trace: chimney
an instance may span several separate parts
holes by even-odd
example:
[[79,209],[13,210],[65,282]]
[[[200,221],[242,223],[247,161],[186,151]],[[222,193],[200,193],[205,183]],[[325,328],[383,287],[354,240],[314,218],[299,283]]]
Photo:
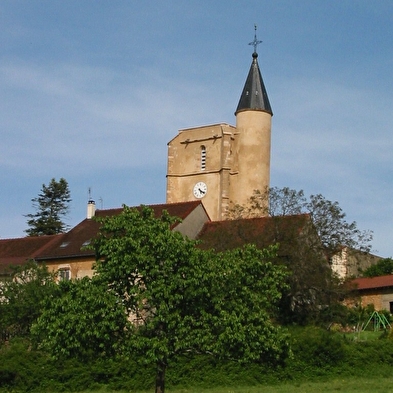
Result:
[[87,219],[90,219],[95,216],[95,209],[96,211],[95,202],[91,199],[89,199],[87,207]]

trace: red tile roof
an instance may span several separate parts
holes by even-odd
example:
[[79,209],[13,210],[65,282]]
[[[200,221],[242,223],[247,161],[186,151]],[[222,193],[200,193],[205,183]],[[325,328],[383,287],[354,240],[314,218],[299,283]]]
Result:
[[[197,201],[182,202],[166,204],[146,205],[154,211],[156,217],[161,216],[163,211],[166,210],[172,216],[181,218],[182,220],[186,218],[198,205],[202,204],[202,202],[197,200]],[[113,209],[97,210],[95,214],[97,217],[104,216],[111,216],[120,214],[124,208],[115,208]]]
[[[47,236],[27,237],[11,239],[0,239],[0,271],[4,271],[11,265],[21,265],[32,259],[39,261],[43,261],[51,259],[86,256],[94,256],[93,250],[86,250],[85,247],[89,242],[97,233],[100,225],[95,220],[85,219],[68,232],[63,234]],[[180,203],[149,205],[154,211],[157,218],[162,215],[163,210],[167,210],[170,215],[184,219],[198,206],[202,204],[200,200]],[[96,210],[96,216],[101,217],[118,215],[122,212],[123,208]]]
[[14,266],[21,265],[34,258],[53,242],[62,237],[64,235],[60,234],[61,235],[56,235],[33,237],[29,237],[10,239],[0,239],[0,270],[5,271],[10,265]]
[[[309,215],[303,213],[302,215],[266,217],[232,220],[209,222],[205,224],[198,238],[201,242],[200,247],[205,249],[212,248],[218,251],[240,247],[247,243],[255,244],[258,248],[263,248],[269,245],[277,243],[282,243],[282,245],[291,241],[301,233],[310,222]],[[283,247],[283,253],[286,252]]]
[[[85,219],[56,241],[37,255],[35,259],[38,261],[43,261],[51,259],[55,259],[79,257],[94,257],[94,251],[85,247],[90,243],[91,239],[95,237],[99,229],[99,223],[91,219]],[[160,217],[165,209],[171,215],[184,220],[202,201],[192,201],[186,202],[167,204],[149,205],[153,210],[156,217]],[[95,217],[108,217],[120,214],[124,208],[116,208],[114,209],[96,210]]]
[[383,275],[385,276],[380,276],[369,278],[357,278],[353,280],[351,280],[350,284],[353,285],[359,290],[373,289],[387,287],[393,287],[393,275]]

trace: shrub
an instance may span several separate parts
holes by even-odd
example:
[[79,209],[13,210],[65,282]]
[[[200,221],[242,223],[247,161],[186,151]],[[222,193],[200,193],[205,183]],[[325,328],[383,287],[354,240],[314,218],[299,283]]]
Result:
[[345,347],[342,338],[339,334],[316,327],[308,327],[300,330],[300,334],[297,334],[292,343],[292,348],[294,355],[295,361],[297,360],[307,364],[313,367],[323,368],[336,366],[341,363],[345,356]]

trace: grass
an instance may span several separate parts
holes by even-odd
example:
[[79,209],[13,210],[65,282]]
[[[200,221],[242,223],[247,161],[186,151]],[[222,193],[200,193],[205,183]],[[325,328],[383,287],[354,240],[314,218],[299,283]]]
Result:
[[343,337],[344,336],[348,339],[355,341],[367,341],[376,340],[380,338],[384,333],[383,331],[371,331],[367,330],[365,331],[357,332],[343,333]]
[[[239,364],[235,362],[215,361],[208,357],[182,358],[176,360],[168,371],[166,393],[273,393],[326,393],[341,392],[346,393],[393,392],[393,340],[386,338],[387,333],[370,331],[358,333],[330,333],[314,327],[297,329],[292,332],[294,357],[289,360],[285,367],[273,369],[256,364]],[[43,393],[75,392],[79,389],[85,389],[82,393],[153,393],[154,389],[146,390],[154,380],[154,369],[141,368],[134,363],[126,364],[115,362],[100,362],[84,365],[77,362],[67,362],[61,365],[54,364],[33,351],[26,352],[25,346],[20,348],[15,345],[14,351],[3,351],[3,358],[0,357],[0,374],[3,378],[2,386],[6,387],[8,372],[15,372],[15,380],[9,391],[0,388],[0,393],[15,391],[31,391]]]
[[[326,380],[328,381],[314,382],[292,383],[286,383],[275,385],[263,385],[250,387],[226,388],[225,387],[208,389],[195,388],[179,389],[166,389],[166,393],[316,393],[335,393],[339,392],[348,393],[354,392],[359,393],[384,393],[393,392],[393,375],[392,377],[376,378],[369,379],[354,377]],[[153,393],[154,389],[147,391],[117,391],[101,389],[99,390],[90,390],[79,393]],[[47,392],[50,393],[58,393],[56,392]]]
[[[295,393],[335,393],[339,392],[348,393],[354,392],[359,393],[367,393],[371,392],[376,393],[385,393],[393,391],[393,378],[371,379],[361,379],[353,377],[354,378],[337,379],[321,382],[310,382],[291,384],[283,384],[272,386],[267,385],[263,386],[236,388],[219,388],[202,390],[200,389],[195,390],[191,389],[175,390],[167,390],[167,393]],[[150,392],[142,392],[146,393]]]
[[228,388],[230,389],[221,388],[205,390],[168,390],[167,393],[294,393],[292,392],[299,393],[335,393],[339,392],[348,393],[352,392],[361,393],[377,392],[384,393],[393,391],[393,376],[392,378],[374,379],[376,380],[354,378],[344,379],[338,379],[321,382],[309,382],[294,384],[282,384],[274,386],[264,386],[240,388]]

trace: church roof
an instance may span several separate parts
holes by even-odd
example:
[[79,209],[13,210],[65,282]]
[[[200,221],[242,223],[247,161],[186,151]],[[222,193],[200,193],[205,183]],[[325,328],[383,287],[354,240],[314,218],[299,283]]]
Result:
[[265,86],[262,78],[257,59],[258,55],[255,51],[252,55],[253,59],[237,108],[235,114],[241,111],[250,110],[264,111],[272,115],[273,113],[270,104]]
[[310,218],[308,214],[301,214],[299,215],[268,217],[243,218],[235,220],[214,221],[205,223],[203,228],[198,237],[200,241],[200,248],[205,249],[214,249],[219,252],[243,246],[246,244],[253,244],[262,249],[270,245],[280,243],[280,255],[291,253],[288,249],[292,247],[294,241],[310,224]]

